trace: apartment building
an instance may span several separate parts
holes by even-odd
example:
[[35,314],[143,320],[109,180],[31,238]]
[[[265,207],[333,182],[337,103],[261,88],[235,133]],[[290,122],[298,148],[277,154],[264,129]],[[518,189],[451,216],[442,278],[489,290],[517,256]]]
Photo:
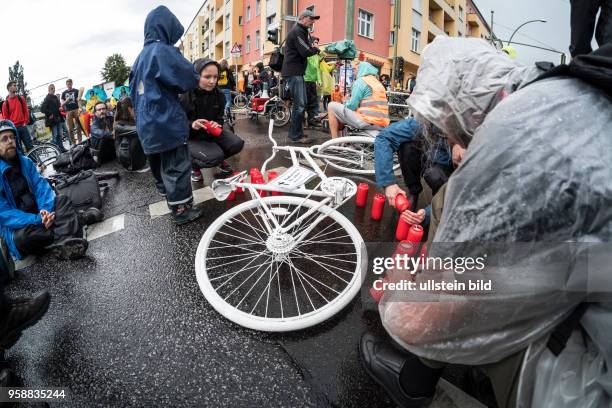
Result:
[[182,54],[191,61],[205,57],[219,61],[225,58],[232,64],[242,65],[241,57],[232,61],[231,49],[234,44],[242,44],[242,14],[243,0],[205,0],[186,30],[183,42],[184,49]]
[[[275,45],[266,41],[268,29],[281,28],[283,38],[294,23],[286,20],[283,16],[296,16],[302,10],[309,8],[322,17],[313,26],[312,35],[319,38],[321,46],[344,39],[346,30],[346,0],[205,0],[186,32],[184,55],[191,60],[204,56],[218,60],[231,57],[229,52],[233,44],[238,43],[242,49],[241,57],[230,62],[239,64],[240,69],[268,59]],[[409,72],[416,72],[420,63],[422,49],[438,35],[457,37],[469,37],[488,38],[490,31],[486,21],[472,0],[356,0],[352,16],[353,38],[361,58],[381,68],[381,73],[390,74],[397,41],[397,56],[404,59],[402,77]],[[394,29],[395,7],[399,4],[400,13],[399,26],[396,34]]]

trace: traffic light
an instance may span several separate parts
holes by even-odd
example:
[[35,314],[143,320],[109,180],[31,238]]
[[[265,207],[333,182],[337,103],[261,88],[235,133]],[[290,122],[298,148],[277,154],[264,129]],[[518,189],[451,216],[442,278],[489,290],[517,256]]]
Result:
[[397,61],[397,68],[400,73],[403,72],[404,66],[404,62],[405,62],[404,58],[400,56]]
[[276,45],[280,44],[279,43],[279,29],[272,29],[267,31],[268,35],[267,36],[267,40],[271,42]]

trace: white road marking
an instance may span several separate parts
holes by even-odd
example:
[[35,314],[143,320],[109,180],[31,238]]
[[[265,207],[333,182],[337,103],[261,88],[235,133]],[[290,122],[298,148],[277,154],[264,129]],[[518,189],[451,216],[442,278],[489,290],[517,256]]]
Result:
[[106,219],[102,222],[91,225],[88,229],[87,240],[91,241],[96,239],[124,229],[125,225],[125,214],[121,214],[116,216]]

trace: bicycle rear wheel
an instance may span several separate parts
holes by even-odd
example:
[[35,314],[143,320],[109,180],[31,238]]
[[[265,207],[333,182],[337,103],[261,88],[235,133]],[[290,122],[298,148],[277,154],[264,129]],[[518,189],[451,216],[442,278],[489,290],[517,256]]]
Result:
[[[347,136],[333,139],[321,144],[315,155],[334,168],[341,171],[356,174],[375,174],[375,152],[374,138],[366,136]],[[393,170],[399,169],[399,162],[396,156],[394,155]]]
[[40,174],[44,177],[51,175],[55,172],[52,165],[57,159],[60,154],[59,148],[53,144],[49,143],[45,143],[34,147],[33,149],[28,152],[26,156],[33,161],[36,165]]
[[239,94],[234,97],[233,102],[234,105],[236,109],[243,109],[247,107],[248,103],[248,99],[245,95],[241,94]]
[[[206,299],[220,314],[239,325],[256,330],[279,332],[297,330],[312,326],[328,319],[347,305],[359,291],[364,278],[367,262],[363,240],[355,227],[348,219],[332,208],[324,206],[315,211],[285,234],[269,234],[265,226],[266,221],[270,221],[257,200],[251,200],[230,209],[208,227],[198,246],[195,269],[198,283]],[[315,201],[295,196],[274,196],[263,199],[280,225],[287,226],[319,203]],[[299,244],[292,245],[293,240],[311,226],[315,226]]]

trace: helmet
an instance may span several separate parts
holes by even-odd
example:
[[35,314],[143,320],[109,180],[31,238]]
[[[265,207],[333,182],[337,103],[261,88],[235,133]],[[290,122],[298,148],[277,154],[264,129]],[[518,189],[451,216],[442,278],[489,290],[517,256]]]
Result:
[[16,137],[17,131],[16,133],[16,129],[12,121],[8,120],[0,120],[0,132],[2,132],[8,130],[12,131]]

